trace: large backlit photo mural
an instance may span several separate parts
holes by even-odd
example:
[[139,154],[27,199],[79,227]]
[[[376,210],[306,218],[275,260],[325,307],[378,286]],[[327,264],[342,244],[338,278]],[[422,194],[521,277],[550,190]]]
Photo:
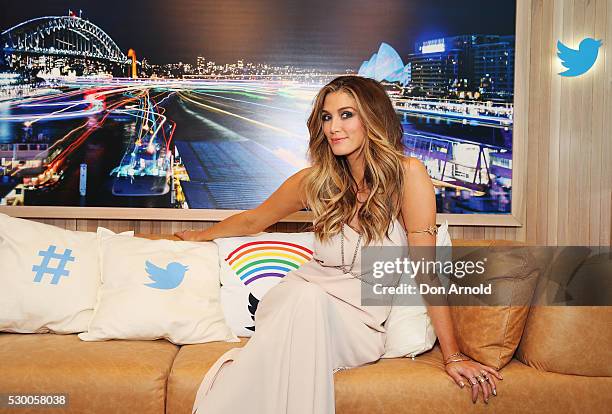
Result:
[[347,74],[366,76],[382,82],[403,124],[406,153],[422,160],[435,184],[438,213],[467,213],[510,214],[512,199],[512,165],[516,1],[431,1],[411,0],[363,1],[225,0],[35,2],[4,0],[0,24],[0,205],[242,210],[253,208],[266,199],[287,177],[307,166],[308,132],[305,125],[315,93],[335,76]]

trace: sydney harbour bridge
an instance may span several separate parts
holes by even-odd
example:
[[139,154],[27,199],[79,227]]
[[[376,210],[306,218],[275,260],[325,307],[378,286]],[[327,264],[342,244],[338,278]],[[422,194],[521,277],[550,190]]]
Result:
[[[60,205],[244,209],[262,202],[284,179],[298,168],[292,154],[304,153],[302,110],[315,91],[312,87],[261,79],[253,81],[221,78],[209,79],[137,78],[136,57],[132,49],[125,53],[103,29],[88,20],[70,15],[33,18],[2,31],[0,35],[1,59],[0,66],[0,205]],[[284,125],[291,117],[299,120],[298,126]],[[2,84],[3,79],[15,80],[15,84]],[[85,180],[79,172],[84,166],[86,170]]]
[[88,20],[73,16],[45,16],[31,19],[16,25],[3,31],[0,36],[0,44],[3,49],[2,57],[4,65],[10,69],[16,70],[28,68],[47,69],[51,67],[59,60],[63,60],[71,65],[80,65],[83,71],[105,68],[112,72],[126,73],[127,64],[131,62],[128,57],[108,34],[95,24]]

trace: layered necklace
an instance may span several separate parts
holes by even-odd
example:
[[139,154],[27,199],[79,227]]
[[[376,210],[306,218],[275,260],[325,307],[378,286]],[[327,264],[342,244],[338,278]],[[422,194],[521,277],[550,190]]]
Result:
[[339,266],[333,266],[336,268],[341,270],[344,274],[348,274],[357,279],[365,283],[373,286],[375,284],[374,281],[369,281],[363,278],[359,272],[354,272],[353,270],[359,250],[363,236],[362,233],[358,233],[359,237],[357,241],[350,267],[347,267],[345,262],[344,241],[345,237],[344,230],[345,223],[343,223],[341,229],[341,237],[340,241],[341,247],[341,258],[342,264]]
[[345,237],[344,230],[345,223],[343,221],[341,228],[341,258],[342,264],[339,268],[346,274],[350,274],[355,277],[359,278],[358,274],[352,272],[356,259],[358,253],[362,238],[362,233],[358,233],[359,236],[350,266],[351,267],[347,269],[345,262],[344,245],[344,241]]
[[[363,234],[358,232],[359,236],[356,245],[352,260],[349,268],[345,263],[344,238],[345,240],[344,226],[349,224],[342,222],[341,229],[341,238],[340,242],[341,246],[341,266],[336,266],[336,268],[340,269],[343,273],[348,274],[366,283],[371,283],[364,280],[358,272],[353,272],[353,270],[359,250],[363,236]],[[358,189],[357,194],[363,192]],[[358,203],[359,201],[358,195],[356,196]]]

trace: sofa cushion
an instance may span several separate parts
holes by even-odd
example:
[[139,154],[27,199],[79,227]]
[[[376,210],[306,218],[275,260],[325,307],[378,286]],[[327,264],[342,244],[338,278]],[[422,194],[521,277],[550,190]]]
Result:
[[[412,304],[402,303],[402,296],[397,296],[393,299],[399,300],[399,303],[394,302],[384,326],[386,331],[385,346],[385,353],[381,358],[392,358],[405,356],[411,357],[429,350],[433,347],[437,337],[425,305],[420,297],[419,304]],[[443,262],[451,260],[452,244],[448,229],[448,223],[446,220],[438,229],[436,240],[436,260]],[[412,284],[411,273],[403,273],[400,284]],[[415,299],[407,299],[410,301]]]
[[173,364],[172,369],[168,378],[167,393],[166,414],[177,414],[190,413],[195,401],[195,396],[206,371],[212,366],[220,356],[230,349],[244,346],[247,342],[249,338],[241,337],[239,343],[217,342],[213,342],[204,344],[186,345],[182,346]]
[[460,349],[463,353],[480,362],[499,370],[511,360],[521,338],[529,310],[529,307],[538,277],[538,267],[532,254],[527,248],[518,246],[492,246],[471,251],[467,255],[463,248],[459,249],[455,248],[453,253],[456,259],[473,262],[484,261],[484,273],[468,275],[461,279],[452,278],[453,282],[463,286],[475,286],[491,284],[491,295],[448,295],[448,302],[451,307],[451,314],[454,324],[457,341]]
[[27,220],[10,217],[0,213],[0,331],[23,333],[44,333],[48,332],[67,333],[81,332],[87,329],[87,325],[92,315],[100,282],[100,274],[95,233],[65,230],[54,226]]
[[[384,359],[361,367],[340,371],[335,374],[336,413],[357,414],[384,413],[392,414],[413,412],[424,413],[453,412],[542,412],[542,407],[547,407],[547,412],[603,412],[612,402],[612,396],[607,392],[612,385],[612,378],[583,377],[541,372],[529,367],[514,359],[501,371],[505,379],[498,382],[498,396],[490,398],[488,407],[481,400],[475,406],[471,401],[470,387],[459,388],[445,372],[440,349],[437,344],[433,349],[412,359],[408,358]],[[191,412],[197,390],[206,372],[222,354],[231,348],[244,345],[248,339],[242,337],[241,344],[213,343],[183,346],[176,357],[168,381],[166,414],[181,414]],[[228,398],[237,398],[236,394],[228,394]],[[254,372],[254,379],[258,379]]]
[[612,319],[612,307],[568,306],[533,306],[530,311],[527,321],[524,334],[517,352],[517,358],[528,365],[541,370],[566,374],[592,376],[612,376],[612,337],[611,333]]
[[221,289],[221,302],[226,319],[235,334],[239,336],[250,337],[255,329],[254,323],[256,310],[259,302],[268,291],[278,283],[289,272],[298,268],[312,258],[312,253],[314,238],[312,231],[302,233],[263,233],[252,236],[221,238],[214,240],[219,250],[219,258]]
[[380,361],[376,363],[337,373],[335,377],[336,413],[364,414],[375,413],[387,414],[408,413],[473,413],[572,412],[605,412],[612,402],[612,397],[607,391],[612,385],[612,378],[579,377],[541,372],[512,359],[501,372],[504,379],[498,382],[498,395],[489,399],[488,405],[484,404],[480,394],[478,403],[472,404],[469,386],[460,389],[444,371],[440,349],[437,345],[432,350],[411,360],[406,358]]
[[580,269],[591,252],[590,248],[586,246],[567,246],[565,247],[541,247],[531,248],[541,269],[534,295],[532,305],[539,306],[544,306],[552,304],[559,305],[563,304],[561,299],[566,299],[566,291],[570,282],[574,277],[578,269]]
[[[68,394],[68,410],[52,409],[54,413],[70,412],[75,413],[91,412],[124,414],[143,413],[164,413],[166,380],[179,347],[164,340],[150,341],[133,341],[83,342],[74,335],[38,334],[16,334],[0,333],[0,392],[36,394],[55,393]],[[32,409],[35,413],[41,409]]]
[[132,237],[99,233],[100,255],[102,282],[93,316],[87,331],[78,335],[82,340],[91,341],[114,339],[148,340],[165,338],[176,344],[197,343],[221,340],[238,341],[226,324],[219,300],[219,284],[218,253],[216,245],[210,242],[203,243],[163,240],[149,240]]

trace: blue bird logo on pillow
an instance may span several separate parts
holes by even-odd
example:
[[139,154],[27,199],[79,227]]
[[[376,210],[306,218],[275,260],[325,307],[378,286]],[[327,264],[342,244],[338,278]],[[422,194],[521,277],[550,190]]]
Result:
[[185,273],[188,269],[188,267],[178,262],[172,262],[167,265],[165,269],[157,266],[147,260],[145,269],[153,283],[144,284],[146,286],[158,289],[173,289],[179,286],[182,281],[183,281]]
[[557,44],[558,52],[557,54],[560,59],[562,64],[568,70],[558,73],[562,76],[567,77],[573,77],[581,75],[587,72],[594,64],[598,56],[599,47],[602,45],[602,41],[590,38],[585,38],[580,42],[578,50],[573,49],[566,46],[559,40]]

